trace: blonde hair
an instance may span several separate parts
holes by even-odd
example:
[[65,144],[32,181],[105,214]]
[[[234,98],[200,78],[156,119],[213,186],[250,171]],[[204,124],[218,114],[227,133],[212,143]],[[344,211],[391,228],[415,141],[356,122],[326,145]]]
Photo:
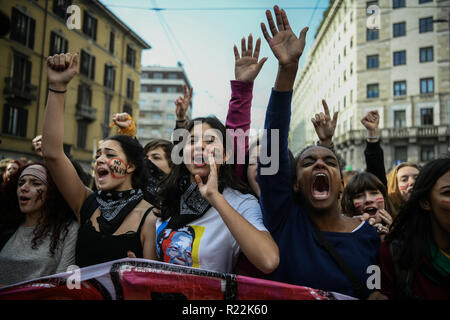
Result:
[[387,181],[388,196],[392,204],[397,212],[398,212],[400,208],[404,205],[405,201],[400,191],[398,183],[398,172],[401,168],[408,167],[413,167],[420,170],[420,167],[416,164],[409,162],[403,162],[395,167],[386,175]]

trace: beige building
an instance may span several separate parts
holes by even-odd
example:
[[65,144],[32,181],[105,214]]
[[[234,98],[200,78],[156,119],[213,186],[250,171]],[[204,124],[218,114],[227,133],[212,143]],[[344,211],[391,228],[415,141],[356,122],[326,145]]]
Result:
[[[303,67],[299,72],[294,89],[290,147],[295,154],[306,145],[314,143],[318,140],[310,119],[314,114],[323,111],[321,99],[325,98],[332,112],[339,110],[338,124],[333,141],[339,153],[353,169],[366,169],[364,152],[366,131],[359,120],[370,110],[378,110],[380,117],[380,131],[385,158],[385,166],[388,170],[398,161],[409,161],[424,163],[443,154],[450,154],[449,134],[450,112],[450,64],[449,40],[450,0],[385,0],[373,1],[351,0],[335,0],[323,21]],[[366,11],[371,5],[375,10],[372,15]]]
[[[184,84],[191,89],[191,85],[183,67],[180,63],[177,67],[147,66],[143,66],[140,85],[139,108],[139,121],[137,124],[138,131],[137,135],[142,145],[145,145],[150,139],[155,138],[170,139],[176,123],[175,105],[174,101],[180,96],[184,96]],[[187,118],[190,119],[192,112],[192,98],[191,104],[187,112]]]
[[[17,158],[24,156],[31,159],[35,158],[30,141],[42,132],[43,117],[47,94],[46,60],[49,55],[65,52],[80,52],[79,73],[70,83],[66,97],[64,122],[65,126],[64,141],[64,151],[88,168],[98,141],[110,134],[116,133],[109,126],[113,113],[126,111],[138,115],[138,105],[141,51],[151,47],[128,27],[98,0],[46,0],[42,1],[22,0],[7,1],[0,0],[0,9],[10,18],[11,26],[10,33],[0,39],[0,79],[0,126],[0,158],[10,157]],[[74,9],[71,14],[67,14],[66,10],[72,4]]]

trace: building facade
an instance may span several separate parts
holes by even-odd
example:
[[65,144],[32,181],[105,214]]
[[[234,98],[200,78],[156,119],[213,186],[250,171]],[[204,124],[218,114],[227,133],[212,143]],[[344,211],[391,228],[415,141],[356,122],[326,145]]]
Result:
[[390,169],[398,162],[410,161],[422,164],[441,155],[450,153],[449,133],[450,113],[450,52],[449,41],[450,0],[382,0],[374,1],[352,0],[332,0],[322,22],[303,68],[299,71],[294,89],[290,147],[295,153],[301,150],[305,145],[315,143],[317,138],[310,119],[317,113],[322,112],[321,99],[326,99],[332,111],[339,111],[338,123],[333,140],[338,152],[353,169],[365,169],[364,151],[366,131],[359,120],[370,110],[378,110],[380,117],[380,132],[385,158],[385,168]]
[[[174,102],[180,96],[184,96],[184,85],[186,84],[189,89],[191,85],[183,67],[180,63],[177,67],[147,66],[143,66],[140,85],[139,110],[139,121],[137,125],[139,140],[143,146],[152,138],[158,138],[170,140],[176,121],[176,107]],[[192,98],[191,104],[187,111],[186,117],[190,120],[192,113]]]
[[80,52],[79,71],[69,85],[66,96],[64,122],[64,151],[88,169],[93,157],[97,142],[110,134],[114,134],[109,125],[114,113],[126,111],[137,116],[138,105],[141,51],[151,47],[121,21],[99,1],[48,0],[44,1],[20,0],[10,1],[2,0],[0,9],[9,16],[11,26],[9,34],[0,38],[0,79],[0,126],[0,158],[10,157],[15,158],[24,157],[35,159],[31,144],[31,140],[42,132],[43,117],[47,96],[46,59],[50,55],[68,52]]

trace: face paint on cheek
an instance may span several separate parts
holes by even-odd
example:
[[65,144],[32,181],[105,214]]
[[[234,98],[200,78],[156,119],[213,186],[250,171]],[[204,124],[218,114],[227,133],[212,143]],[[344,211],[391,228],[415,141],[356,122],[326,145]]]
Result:
[[38,194],[38,195],[35,200],[35,202],[42,201],[43,201],[43,190],[38,188],[37,190],[36,188],[36,190]]
[[405,185],[400,185],[399,188],[401,191],[406,191],[407,190],[407,186]]
[[446,205],[450,205],[450,201],[442,200],[441,199],[440,203]]
[[107,164],[109,169],[110,169],[111,176],[116,179],[121,179],[125,178],[127,173],[126,169],[127,167],[126,162],[119,158],[113,158],[109,160]]
[[354,205],[355,209],[360,210],[363,204],[363,203],[362,201],[354,201]]
[[376,198],[375,201],[377,204],[384,205],[384,201],[385,202],[383,197],[378,197],[380,198]]

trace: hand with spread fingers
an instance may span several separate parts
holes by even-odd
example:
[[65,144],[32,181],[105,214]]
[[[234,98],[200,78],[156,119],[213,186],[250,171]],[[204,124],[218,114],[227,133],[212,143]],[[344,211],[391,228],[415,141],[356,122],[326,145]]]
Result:
[[177,121],[185,121],[186,119],[186,114],[192,99],[193,88],[188,89],[187,85],[185,83],[184,88],[184,95],[183,97],[179,96],[175,101],[176,109],[176,115]]
[[64,54],[58,54],[47,58],[47,76],[50,89],[63,91],[67,89],[67,85],[73,78],[77,74],[78,70],[79,57],[78,53],[74,53],[72,60],[72,54],[68,53]]
[[241,53],[240,55],[236,45],[234,45],[235,65],[235,79],[241,81],[248,82],[252,82],[255,80],[267,59],[267,57],[263,58],[258,62],[260,50],[261,40],[259,37],[256,42],[255,50],[253,52],[253,38],[251,34],[248,37],[248,42],[246,46],[246,42],[245,37],[242,38],[241,43]]
[[381,234],[385,234],[389,233],[390,226],[392,225],[393,220],[391,215],[384,209],[378,209],[375,215],[371,217],[368,213],[364,213],[360,218],[361,221],[369,220],[367,222],[376,228],[378,233]]
[[311,119],[315,129],[316,133],[319,138],[321,145],[330,146],[332,143],[332,138],[334,134],[336,127],[338,116],[338,112],[336,111],[333,116],[333,118],[331,118],[328,106],[325,100],[323,98],[322,103],[324,110],[325,111],[315,115],[315,117]]
[[268,9],[266,15],[269,27],[272,37],[270,36],[264,23],[261,23],[261,27],[263,34],[269,45],[272,51],[278,60],[280,66],[287,66],[292,64],[297,66],[299,59],[303,52],[305,45],[306,34],[308,30],[307,26],[304,30],[303,28],[298,38],[291,29],[286,13],[283,9],[280,10],[278,6],[274,6],[274,11],[276,19],[276,26],[271,13]]
[[201,195],[213,205],[214,198],[220,194],[218,190],[218,176],[217,167],[214,156],[213,152],[214,148],[211,148],[208,153],[208,163],[210,167],[210,170],[206,184],[204,184],[200,176],[198,175],[195,176],[195,179],[198,185]]

